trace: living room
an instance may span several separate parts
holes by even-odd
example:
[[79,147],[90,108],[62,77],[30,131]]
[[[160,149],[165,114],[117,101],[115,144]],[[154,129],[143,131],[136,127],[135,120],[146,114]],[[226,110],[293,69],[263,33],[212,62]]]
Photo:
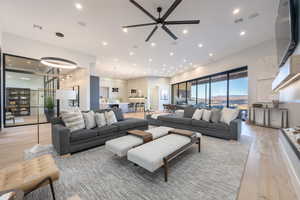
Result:
[[300,160],[299,79],[300,69],[299,65],[300,45],[298,45],[300,21],[298,0],[232,1],[221,2],[204,0],[162,0],[86,1],[71,1],[1,0],[0,5],[1,92],[0,97],[1,108],[0,153],[0,199],[66,199],[70,200],[91,199],[285,199],[300,199]]

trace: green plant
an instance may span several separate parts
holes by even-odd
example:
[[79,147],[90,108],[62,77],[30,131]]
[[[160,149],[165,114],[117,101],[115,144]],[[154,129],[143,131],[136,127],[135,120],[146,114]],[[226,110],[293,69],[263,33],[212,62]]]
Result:
[[46,100],[45,107],[49,110],[53,110],[54,109],[54,105],[53,98],[49,96],[49,98],[48,96]]

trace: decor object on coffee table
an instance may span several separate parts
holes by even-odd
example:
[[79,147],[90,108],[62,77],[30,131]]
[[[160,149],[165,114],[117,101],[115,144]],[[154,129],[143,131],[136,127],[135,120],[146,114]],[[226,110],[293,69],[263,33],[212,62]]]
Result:
[[42,186],[49,183],[53,199],[55,200],[55,195],[53,186],[53,182],[59,179],[59,171],[51,155],[47,154],[39,157],[17,163],[4,168],[0,169],[0,191],[16,189],[24,191],[25,196],[30,193]]

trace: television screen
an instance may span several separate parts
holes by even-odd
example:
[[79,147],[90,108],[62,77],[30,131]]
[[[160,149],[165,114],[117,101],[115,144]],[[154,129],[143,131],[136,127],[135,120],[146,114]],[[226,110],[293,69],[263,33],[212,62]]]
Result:
[[277,50],[278,62],[280,68],[286,61],[291,54],[292,54],[296,47],[297,43],[297,36],[295,11],[294,0],[280,0],[279,6],[278,9],[278,13],[276,23],[276,36]]

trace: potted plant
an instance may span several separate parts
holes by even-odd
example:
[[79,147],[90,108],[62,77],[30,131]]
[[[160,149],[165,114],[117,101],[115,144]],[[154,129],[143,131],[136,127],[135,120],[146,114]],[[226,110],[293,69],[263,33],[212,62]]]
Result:
[[45,102],[45,113],[47,121],[50,122],[51,120],[54,116],[54,104],[53,97],[49,96],[48,96]]

